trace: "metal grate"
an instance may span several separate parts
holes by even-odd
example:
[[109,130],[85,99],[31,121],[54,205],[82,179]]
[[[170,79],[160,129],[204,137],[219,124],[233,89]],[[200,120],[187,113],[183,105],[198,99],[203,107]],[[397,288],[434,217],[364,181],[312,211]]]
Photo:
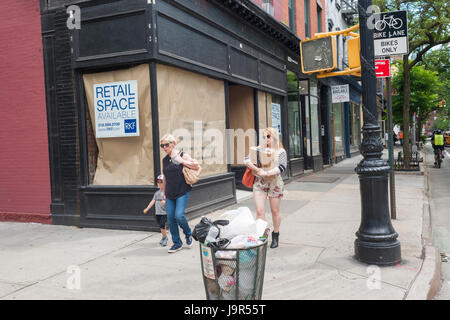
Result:
[[200,243],[200,251],[201,255],[205,255],[206,248],[211,254],[213,272],[205,272],[205,266],[202,261],[202,270],[207,300],[261,300],[267,247],[267,240],[264,243],[256,247],[245,249],[219,249],[207,247]]

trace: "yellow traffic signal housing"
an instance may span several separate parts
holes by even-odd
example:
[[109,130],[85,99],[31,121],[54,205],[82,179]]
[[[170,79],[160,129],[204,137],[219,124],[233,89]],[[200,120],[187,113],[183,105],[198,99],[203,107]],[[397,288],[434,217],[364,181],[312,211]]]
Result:
[[301,60],[302,72],[306,74],[312,73],[319,72],[331,71],[337,67],[336,46],[336,42],[334,37],[330,36],[328,37],[322,37],[320,38],[302,41],[300,43]]
[[360,56],[360,37],[355,37],[357,38],[352,38],[348,39],[347,43],[348,53],[348,59],[349,69],[353,69],[361,67]]

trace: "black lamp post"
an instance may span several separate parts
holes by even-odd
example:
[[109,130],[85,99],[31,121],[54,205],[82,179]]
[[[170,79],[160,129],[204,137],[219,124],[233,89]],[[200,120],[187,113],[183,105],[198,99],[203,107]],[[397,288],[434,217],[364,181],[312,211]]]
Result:
[[355,169],[360,181],[361,205],[361,223],[359,229],[356,233],[355,248],[355,258],[362,262],[377,265],[392,265],[401,262],[401,254],[400,243],[397,239],[398,235],[395,231],[391,223],[389,211],[388,178],[390,167],[386,161],[382,159],[383,144],[380,135],[380,129],[377,118],[376,91],[376,79],[374,67],[374,47],[373,28],[368,28],[367,21],[372,14],[367,12],[367,8],[372,4],[372,0],[358,0],[360,39],[360,45],[363,115],[364,119],[363,132],[363,139],[360,150],[364,158]]

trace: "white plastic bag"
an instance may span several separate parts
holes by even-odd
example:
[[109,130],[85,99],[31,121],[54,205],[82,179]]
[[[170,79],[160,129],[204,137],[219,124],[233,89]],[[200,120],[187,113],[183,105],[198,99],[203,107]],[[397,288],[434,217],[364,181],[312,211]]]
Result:
[[218,218],[231,221],[228,225],[220,227],[220,237],[225,238],[230,240],[239,235],[251,236],[255,238],[259,238],[263,234],[265,229],[267,225],[267,222],[261,219],[255,220],[249,208],[247,207],[240,207],[236,210],[227,211]]
[[230,243],[227,247],[227,249],[244,249],[256,246],[260,244],[260,243],[255,237],[246,235],[239,235],[231,239]]

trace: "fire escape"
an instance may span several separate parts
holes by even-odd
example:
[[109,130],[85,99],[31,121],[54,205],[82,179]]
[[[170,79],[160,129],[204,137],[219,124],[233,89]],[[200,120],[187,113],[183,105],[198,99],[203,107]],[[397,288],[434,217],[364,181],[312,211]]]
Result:
[[341,13],[348,26],[352,26],[356,24],[358,11],[357,10],[357,0],[341,0]]

